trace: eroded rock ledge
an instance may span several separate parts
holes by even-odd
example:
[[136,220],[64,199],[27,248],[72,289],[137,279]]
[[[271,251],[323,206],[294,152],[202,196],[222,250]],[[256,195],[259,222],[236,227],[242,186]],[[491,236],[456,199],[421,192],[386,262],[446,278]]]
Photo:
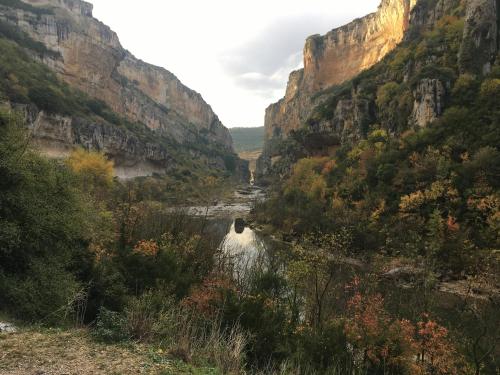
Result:
[[265,124],[267,138],[277,137],[286,137],[291,131],[299,128],[309,116],[312,110],[312,96],[322,90],[341,83],[349,79],[378,62],[401,42],[409,25],[411,12],[417,0],[383,0],[377,11],[362,18],[357,19],[346,25],[331,31],[323,36],[315,35],[308,38],[304,48],[304,68],[291,73],[285,98],[274,104],[270,105],[266,111]]
[[[282,146],[292,131],[305,128],[313,132],[316,138],[322,138],[322,147],[328,147],[328,137],[334,137],[336,144],[354,143],[365,137],[366,130],[377,121],[377,105],[373,99],[368,99],[358,92],[356,85],[344,87],[346,93],[332,104],[328,102],[336,90],[343,90],[342,83],[347,82],[380,61],[401,42],[409,42],[435,28],[438,22],[448,15],[453,18],[459,10],[464,23],[457,59],[458,73],[481,75],[489,73],[497,56],[499,44],[498,19],[499,12],[497,0],[383,0],[377,12],[335,29],[323,36],[316,35],[307,39],[304,50],[304,68],[291,73],[284,98],[267,108],[265,117],[266,139],[264,150],[257,163],[256,180],[263,184],[271,174],[280,177],[287,175],[294,158],[282,151]],[[411,91],[411,108],[407,117],[408,128],[424,127],[441,116],[444,112],[451,85],[450,79],[444,76],[437,78],[432,75],[417,77],[417,67],[408,63],[405,68],[404,83],[413,80]],[[326,109],[333,113],[325,115],[319,120],[314,119],[316,109]],[[396,134],[393,124],[386,124],[391,133]],[[433,64],[431,55],[429,64]]]
[[[177,77],[165,69],[148,64],[136,58],[122,47],[117,35],[107,26],[93,17],[91,4],[80,0],[21,0],[41,10],[39,12],[0,5],[0,20],[16,26],[25,32],[33,39],[44,44],[49,50],[57,53],[45,55],[42,59],[44,63],[57,72],[58,76],[72,86],[78,88],[92,97],[104,101],[112,110],[133,122],[140,122],[150,129],[176,141],[181,145],[189,145],[203,140],[224,152],[233,153],[231,136],[212,109],[203,99],[200,94],[183,85]],[[109,126],[104,124],[101,128],[101,144],[110,145],[116,143],[114,139],[103,139],[122,130],[104,131]],[[50,140],[51,132],[52,136],[60,130],[57,126],[50,132],[47,125],[46,130],[40,143],[52,142],[61,145],[62,140],[57,138]],[[128,136],[120,137],[121,142],[126,144],[131,142]],[[53,119],[40,121],[47,124],[61,121]],[[72,118],[71,123],[74,129],[76,120]],[[149,161],[155,162],[157,156],[153,156]],[[151,171],[148,167],[144,172],[148,175]],[[137,155],[128,151],[127,155]],[[77,142],[86,140],[76,138]],[[142,157],[136,161],[141,163]],[[73,145],[69,143],[64,147]]]

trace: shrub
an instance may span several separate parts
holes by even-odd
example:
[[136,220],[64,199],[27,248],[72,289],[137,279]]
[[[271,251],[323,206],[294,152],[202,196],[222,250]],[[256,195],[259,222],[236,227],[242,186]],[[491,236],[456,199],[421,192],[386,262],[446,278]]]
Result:
[[92,332],[94,337],[98,340],[107,343],[114,343],[124,341],[130,338],[127,330],[126,319],[121,313],[115,312],[102,307],[99,312],[95,327]]
[[482,101],[487,105],[492,107],[497,106],[500,100],[500,79],[496,78],[497,79],[489,79],[483,82],[481,86],[480,92]]
[[25,275],[13,276],[0,275],[0,294],[4,297],[0,297],[0,301],[3,299],[6,309],[18,318],[28,321],[44,324],[55,325],[64,323],[68,318],[73,316],[73,301],[77,294],[79,289],[79,285],[76,281],[73,275],[55,262],[48,259],[41,259],[32,261]]
[[301,160],[294,166],[292,175],[287,182],[287,186],[285,192],[287,194],[292,194],[295,192],[300,192],[306,195],[307,197],[321,201],[325,199],[326,195],[326,182],[321,173],[329,160],[326,158],[306,158]]
[[376,103],[378,107],[378,116],[382,125],[393,133],[402,131],[407,127],[408,117],[411,112],[413,104],[413,96],[405,83],[399,84],[395,82],[388,82],[378,88],[377,92]]
[[463,74],[458,77],[452,90],[453,102],[460,105],[467,105],[474,102],[477,96],[478,91],[479,87],[479,82],[473,75],[469,74]]
[[52,114],[68,114],[69,111],[65,104],[65,100],[61,100],[60,95],[53,90],[52,88],[48,87],[35,87],[30,88],[28,95],[30,100],[40,109]]
[[96,197],[103,199],[105,194],[110,188],[112,184],[114,176],[114,165],[112,161],[109,161],[103,153],[94,151],[86,151],[83,149],[79,148],[72,152],[66,162],[70,169],[79,177],[82,184],[82,190],[90,193]]
[[346,349],[348,343],[341,320],[330,322],[317,331],[307,326],[299,326],[298,331],[298,335],[297,362],[303,366],[306,365],[317,370],[323,371],[332,369],[338,367],[344,368],[351,367],[351,357]]
[[51,9],[40,7],[36,7],[26,3],[19,0],[0,0],[0,4],[5,6],[19,9],[24,10],[28,12],[34,13],[39,16],[45,14],[53,14],[53,11]]
[[[3,21],[0,21],[0,36],[14,41],[20,45],[31,50],[35,52],[41,56],[47,55],[55,58],[60,57],[60,53],[47,49],[45,45],[32,39],[29,35],[20,30],[15,26]],[[28,4],[23,3],[19,1],[19,3],[27,5]]]
[[67,169],[37,155],[30,150],[24,125],[18,116],[0,112],[0,170],[2,177],[0,181],[0,238],[0,272],[3,276],[4,282],[0,303],[9,306],[13,314],[31,320],[47,319],[47,315],[54,313],[69,303],[77,288],[76,273],[71,269],[74,261],[78,260],[78,267],[80,271],[86,267],[85,260],[88,254],[85,242],[87,222],[84,214],[82,199],[74,185],[75,179]]
[[399,90],[400,87],[398,83],[394,82],[389,82],[379,87],[377,91],[377,99],[376,101],[379,108],[383,108],[383,107],[388,105],[396,96],[398,94]]
[[172,297],[160,291],[150,291],[145,292],[143,295],[131,299],[124,310],[126,329],[131,338],[140,341],[158,341],[170,339],[173,335],[172,328],[175,323],[172,314],[174,306]]

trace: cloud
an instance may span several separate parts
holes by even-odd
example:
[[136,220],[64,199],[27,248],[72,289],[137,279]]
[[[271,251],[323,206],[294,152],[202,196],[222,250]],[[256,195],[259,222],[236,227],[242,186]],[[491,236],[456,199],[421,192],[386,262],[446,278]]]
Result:
[[[251,2],[228,0],[205,1],[201,0],[174,0],[168,1],[142,0],[139,7],[137,0],[90,0],[94,5],[94,14],[117,32],[124,46],[142,60],[164,67],[175,74],[186,85],[201,93],[226,125],[240,126],[245,124],[262,125],[266,107],[284,95],[289,73],[302,65],[302,50],[307,36],[319,33],[323,34],[333,28],[375,10],[380,0],[351,0],[344,2],[325,0],[255,0]],[[121,11],[117,15],[117,6]]]
[[251,40],[242,42],[239,46],[223,51],[219,54],[218,59],[224,70],[234,81],[238,86],[266,99],[275,100],[283,95],[290,72],[302,67],[302,51],[306,37],[319,32],[325,32],[331,29],[333,25],[340,24],[345,20],[332,20],[332,17],[319,14],[304,14],[277,19],[265,28]]
[[290,72],[300,68],[302,64],[302,52],[300,51],[287,57],[280,67],[279,65],[275,70],[268,73],[255,71],[247,72],[239,72],[233,75],[234,82],[240,87],[252,91],[259,96],[272,100],[280,96],[288,79]]

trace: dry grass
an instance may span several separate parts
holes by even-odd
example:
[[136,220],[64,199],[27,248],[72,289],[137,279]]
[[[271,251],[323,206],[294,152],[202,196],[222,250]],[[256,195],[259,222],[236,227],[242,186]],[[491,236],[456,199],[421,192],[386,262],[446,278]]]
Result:
[[215,369],[196,369],[167,357],[160,351],[144,345],[134,344],[123,346],[99,344],[92,340],[86,330],[73,330],[69,331],[49,330],[36,331],[28,330],[13,334],[0,334],[0,374],[5,375],[54,375],[121,374],[219,374]]

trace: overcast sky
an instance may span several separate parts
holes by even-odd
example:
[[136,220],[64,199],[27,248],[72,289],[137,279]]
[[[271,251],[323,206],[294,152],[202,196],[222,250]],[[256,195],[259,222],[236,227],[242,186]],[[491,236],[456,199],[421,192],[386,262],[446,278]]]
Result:
[[94,5],[94,15],[117,32],[123,46],[144,61],[161,66],[172,72],[185,84],[201,94],[219,116],[227,127],[263,125],[265,107],[283,97],[289,72],[302,66],[302,49],[307,36],[318,33],[322,34],[353,19],[375,11],[380,0],[254,0],[250,1],[226,0],[108,0],[90,0]]

